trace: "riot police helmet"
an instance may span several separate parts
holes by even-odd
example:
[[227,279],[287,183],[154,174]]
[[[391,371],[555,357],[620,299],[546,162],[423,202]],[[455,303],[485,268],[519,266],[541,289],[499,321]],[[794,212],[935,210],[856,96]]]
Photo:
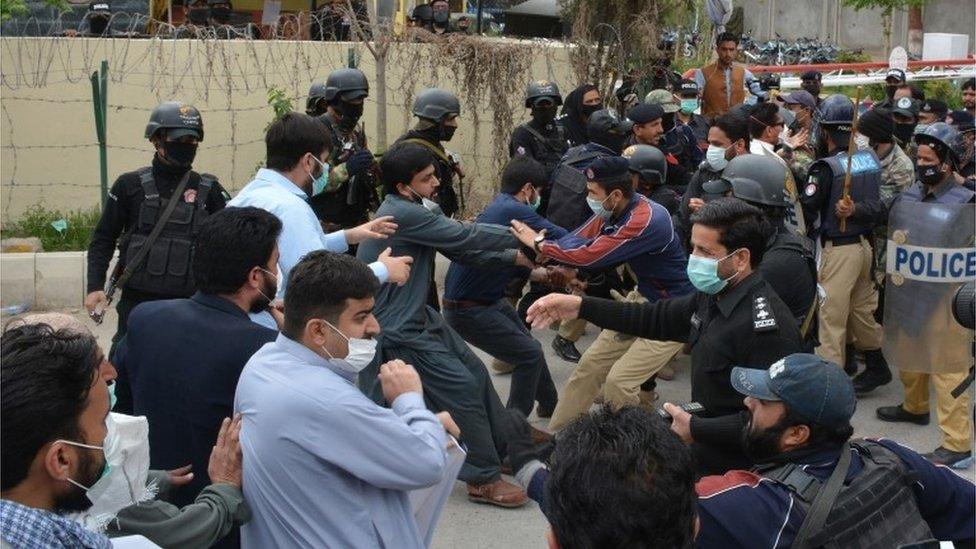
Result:
[[344,68],[333,71],[329,75],[325,84],[324,99],[332,104],[337,98],[347,101],[368,97],[369,93],[369,84],[366,76],[361,70],[354,68]]
[[854,115],[854,104],[848,97],[842,94],[833,94],[822,101],[819,110],[819,122],[820,126],[830,130],[850,133]]
[[320,82],[314,82],[310,87],[306,104],[306,114],[313,116],[321,114],[321,110],[317,106],[319,101],[326,98],[326,83]]
[[655,184],[663,184],[667,176],[667,163],[665,155],[657,148],[651,145],[638,144],[627,147],[620,155],[627,159],[629,164],[628,168],[630,172],[638,174],[639,178],[643,181]]
[[557,107],[563,104],[562,98],[560,92],[556,83],[546,80],[541,80],[530,83],[527,88],[525,96],[525,107],[529,108],[533,107],[536,100],[544,98],[551,99]]
[[938,122],[928,126],[922,131],[914,135],[917,145],[926,145],[935,150],[941,160],[949,159],[957,169],[960,165],[960,161],[965,158],[967,145],[959,131],[945,122]]
[[185,103],[174,101],[169,101],[161,104],[154,108],[150,115],[149,121],[146,127],[145,134],[146,139],[151,139],[162,131],[166,131],[166,136],[174,139],[185,136],[192,136],[201,142],[204,137],[204,132],[201,114],[194,106]]
[[417,97],[413,105],[412,114],[420,118],[426,119],[436,122],[441,122],[451,116],[458,116],[460,113],[460,104],[458,99],[452,92],[437,88],[429,88],[422,91]]
[[722,178],[730,184],[733,196],[747,202],[758,205],[777,207],[786,207],[788,203],[785,187],[788,168],[778,160],[770,156],[758,155],[741,155],[732,159],[722,173]]

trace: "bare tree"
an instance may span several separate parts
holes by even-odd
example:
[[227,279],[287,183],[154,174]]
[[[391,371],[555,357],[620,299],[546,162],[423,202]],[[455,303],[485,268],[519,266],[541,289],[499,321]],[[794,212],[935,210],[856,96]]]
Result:
[[385,152],[387,145],[387,63],[389,49],[394,39],[392,20],[386,21],[381,21],[376,12],[375,2],[371,0],[365,1],[367,12],[369,29],[364,29],[357,15],[351,0],[347,0],[347,8],[356,38],[367,48],[374,60],[376,71],[376,81],[374,87],[376,91],[377,114],[376,121],[376,151]]

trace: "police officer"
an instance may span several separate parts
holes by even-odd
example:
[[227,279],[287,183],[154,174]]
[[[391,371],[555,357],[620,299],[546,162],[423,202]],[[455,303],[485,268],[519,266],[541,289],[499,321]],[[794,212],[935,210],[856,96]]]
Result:
[[584,319],[600,327],[648,339],[685,342],[691,350],[692,374],[691,397],[706,409],[692,419],[675,407],[666,405],[666,410],[676,419],[671,428],[696,451],[700,474],[723,473],[729,469],[750,464],[743,452],[740,441],[747,419],[741,396],[732,387],[730,377],[733,366],[747,363],[767,368],[785,356],[800,351],[800,334],[790,311],[757,269],[762,258],[769,229],[761,211],[737,199],[723,198],[705,204],[693,217],[692,254],[687,270],[688,277],[698,292],[645,304],[559,294],[551,294],[535,302],[528,312],[528,319],[537,329],[554,320]]
[[634,190],[665,207],[672,216],[677,211],[679,203],[677,194],[665,185],[668,167],[666,157],[658,148],[648,145],[639,144],[629,146],[623,151],[622,156],[628,159]]
[[443,213],[449,217],[454,216],[460,208],[454,182],[456,175],[462,182],[465,175],[460,164],[460,160],[452,153],[446,151],[442,143],[450,141],[458,127],[458,118],[460,114],[460,104],[458,98],[451,92],[437,88],[429,88],[422,91],[415,100],[412,111],[418,119],[417,125],[397,140],[416,143],[428,149],[435,158],[436,175],[440,184],[438,188],[438,202]]
[[772,226],[773,233],[768,239],[759,271],[792,312],[803,339],[804,352],[812,352],[817,343],[816,299],[817,295],[817,272],[814,245],[810,239],[790,231],[784,222],[790,202],[785,192],[787,169],[774,157],[755,155],[742,155],[731,160],[723,172],[722,179],[705,183],[704,188],[707,192],[717,194],[723,190],[716,187],[724,184],[734,197],[744,201],[762,210]]
[[[958,365],[936,364],[912,366],[929,367],[929,371],[939,368],[941,373],[927,373],[901,370],[899,374],[905,389],[905,401],[900,405],[881,407],[876,411],[880,420],[892,422],[903,422],[925,425],[929,423],[929,384],[930,378],[935,386],[939,424],[943,437],[942,444],[926,457],[935,463],[953,467],[966,468],[971,461],[972,434],[971,415],[968,409],[969,397],[966,393],[956,398],[950,394],[966,377],[965,362]],[[843,210],[850,215],[849,221],[883,223],[887,221],[888,213],[898,201],[941,204],[966,204],[974,201],[974,192],[958,185],[954,176],[954,168],[960,160],[959,153],[963,146],[959,133],[946,123],[935,123],[916,136],[918,144],[917,174],[918,182],[907,190],[884,201],[861,204]],[[964,357],[969,364],[966,354],[968,343],[960,336],[959,341],[931,342],[943,346],[962,345],[960,352],[953,355]],[[958,228],[973,233],[972,225]],[[952,366],[960,366],[957,372]],[[921,357],[930,356],[920,352]]]
[[845,364],[845,345],[850,327],[856,349],[864,351],[866,370],[853,379],[855,390],[861,395],[891,381],[891,374],[881,350],[882,329],[873,316],[878,303],[878,293],[871,275],[873,256],[870,244],[874,223],[847,218],[844,228],[837,211],[839,202],[858,204],[878,200],[881,181],[880,162],[872,150],[858,151],[851,160],[850,196],[844,198],[845,174],[847,170],[847,152],[853,122],[854,104],[847,96],[836,94],[826,98],[821,105],[821,146],[829,155],[811,165],[808,182],[801,195],[801,202],[808,215],[819,215],[820,225],[816,235],[823,247],[820,268],[820,282],[827,295],[820,310],[819,355],[837,364]]
[[321,121],[329,130],[333,145],[329,158],[330,171],[326,189],[310,199],[310,204],[327,232],[354,227],[368,221],[368,214],[377,207],[377,202],[374,173],[375,159],[368,148],[365,133],[357,125],[363,113],[364,102],[370,92],[366,76],[359,69],[343,68],[331,72],[324,84],[316,83],[310,88],[306,112]]
[[[100,315],[109,304],[106,293],[106,273],[118,243],[120,258],[109,285],[121,288],[121,297],[117,303],[118,329],[113,339],[110,357],[116,344],[125,334],[128,314],[137,304],[147,301],[191,296],[195,290],[191,266],[196,230],[206,217],[224,207],[229,197],[213,175],[199,173],[191,169],[200,142],[204,136],[202,119],[198,110],[190,105],[178,102],[164,102],[152,111],[144,136],[156,147],[151,165],[121,175],[113,185],[88,250],[88,279],[85,306],[90,315]],[[173,200],[177,201],[166,223],[146,251],[150,234]]]
[[659,105],[663,110],[662,124],[664,131],[662,150],[673,158],[670,180],[669,184],[677,193],[684,193],[692,175],[705,158],[694,132],[690,127],[675,120],[680,109],[679,101],[674,94],[666,90],[653,90],[645,97],[645,102],[652,105]]
[[[530,156],[545,166],[550,176],[569,147],[565,131],[561,123],[556,120],[558,107],[563,103],[558,87],[554,82],[543,80],[533,82],[528,85],[525,96],[525,107],[531,109],[531,120],[518,126],[513,130],[509,146],[510,157],[521,154]],[[542,204],[538,211],[545,215],[550,189],[548,185],[543,189]]]

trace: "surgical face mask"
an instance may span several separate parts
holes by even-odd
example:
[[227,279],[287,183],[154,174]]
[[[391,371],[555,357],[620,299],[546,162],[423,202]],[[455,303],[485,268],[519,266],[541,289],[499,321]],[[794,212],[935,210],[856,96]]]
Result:
[[344,363],[348,366],[347,370],[353,373],[359,373],[373,361],[377,345],[377,341],[373,339],[349,338],[328,321],[322,319],[322,321],[343,338],[347,341],[348,351],[347,356],[343,359],[336,359],[323,345],[322,348],[333,360],[337,360]]
[[726,156],[726,152],[731,146],[725,148],[710,144],[706,152],[706,161],[713,170],[721,172],[727,166],[729,162]]
[[263,299],[253,302],[248,312],[255,313],[259,313],[266,310],[268,308],[277,292],[277,282],[279,278],[279,274],[271,272],[263,268],[257,267],[263,272],[273,277],[275,281],[274,286],[267,284],[263,286],[263,289],[258,290],[260,295],[261,295]]
[[320,165],[321,171],[319,175],[315,176],[306,170],[306,172],[312,180],[312,197],[316,196],[320,194],[324,191],[328,184],[329,168],[329,164],[323,162],[318,158],[313,155],[312,158]]
[[930,124],[926,124],[920,123],[916,125],[914,130],[914,134],[918,134],[923,133],[928,129],[929,125]]
[[159,487],[154,484],[147,486],[149,463],[148,423],[146,418],[112,413],[106,418],[107,435],[102,447],[106,462],[105,472],[91,488],[86,490],[86,495],[92,503],[91,507],[83,512],[70,514],[69,518],[82,524],[86,529],[97,532],[103,532],[106,526],[121,509],[142,502],[154,499]]
[[613,215],[613,210],[616,206],[616,202],[610,209],[606,209],[603,205],[610,196],[601,201],[588,197],[586,199],[589,206],[595,215],[605,220],[609,219]]
[[410,187],[407,187],[414,196],[420,199],[420,203],[427,209],[432,212],[438,215],[443,215],[443,211],[438,203],[428,198],[422,196]]
[[531,206],[533,209],[537,211],[541,205],[542,198],[540,193],[536,190],[535,197],[535,198],[533,202],[527,205]]
[[179,141],[163,141],[162,147],[166,160],[175,166],[189,168],[193,162],[198,149],[198,144],[194,143],[186,143]]
[[687,267],[687,274],[691,283],[700,291],[707,294],[713,295],[718,293],[724,289],[730,281],[738,275],[738,271],[727,279],[720,278],[718,271],[718,267],[719,263],[735,254],[737,250],[724,257],[717,259],[703,257],[695,255],[690,255]]
[[698,98],[686,98],[681,100],[680,106],[681,110],[684,114],[692,114],[698,107]]
[[114,382],[108,385],[108,389],[110,404],[110,410],[113,409],[117,402],[117,398],[115,392],[117,384]]
[[919,181],[926,186],[933,186],[937,185],[942,181],[944,174],[941,169],[941,165],[916,165],[916,173],[917,171]]

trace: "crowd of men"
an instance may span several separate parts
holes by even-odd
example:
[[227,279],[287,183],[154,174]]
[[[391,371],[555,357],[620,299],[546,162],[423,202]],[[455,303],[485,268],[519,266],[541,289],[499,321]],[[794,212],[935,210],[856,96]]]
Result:
[[[1,537],[10,547],[109,547],[108,536],[141,535],[164,547],[425,547],[456,477],[472,502],[509,508],[536,501],[550,524],[549,547],[897,547],[937,538],[970,547],[976,540],[975,485],[952,472],[972,464],[972,414],[966,376],[972,364],[972,335],[943,307],[945,282],[912,278],[892,265],[915,248],[972,248],[975,80],[962,83],[964,110],[950,111],[935,98],[921,98],[899,69],[888,73],[886,97],[869,110],[838,93],[823,98],[819,73],[803,74],[803,90],[746,105],[746,76],[730,55],[738,39],[723,33],[716,42],[718,61],[668,89],[655,89],[630,109],[607,108],[597,87],[585,83],[563,97],[554,81],[533,81],[524,96],[530,119],[514,129],[497,196],[473,220],[461,221],[460,158],[444,149],[460,127],[461,101],[450,91],[431,87],[418,94],[412,111],[417,123],[376,159],[359,123],[370,89],[358,69],[338,69],[310,88],[305,113],[290,112],[267,127],[265,165],[232,199],[215,176],[193,169],[205,126],[197,108],[169,101],[153,110],[144,135],[155,148],[151,164],[116,179],[89,248],[86,309],[97,323],[114,301],[119,322],[110,350],[102,350],[86,324],[64,314],[34,314],[9,324],[2,335]],[[929,382],[934,385],[942,444],[925,455],[885,439],[852,439],[856,399],[892,381],[891,360],[905,388],[905,401],[875,411],[881,421],[929,424]],[[672,377],[671,363],[679,353],[690,354],[691,406],[655,405],[657,384]],[[553,351],[576,368],[560,392],[533,331],[559,324]],[[490,368],[512,377],[509,398],[502,403],[487,368],[470,345],[497,359]],[[963,269],[951,258],[922,268],[928,279]],[[602,330],[589,348],[576,347],[587,322]],[[435,255],[451,260],[442,289],[435,278]],[[915,307],[911,316],[884,314],[879,293],[889,308]],[[527,422],[532,413],[550,422],[546,431]]]

